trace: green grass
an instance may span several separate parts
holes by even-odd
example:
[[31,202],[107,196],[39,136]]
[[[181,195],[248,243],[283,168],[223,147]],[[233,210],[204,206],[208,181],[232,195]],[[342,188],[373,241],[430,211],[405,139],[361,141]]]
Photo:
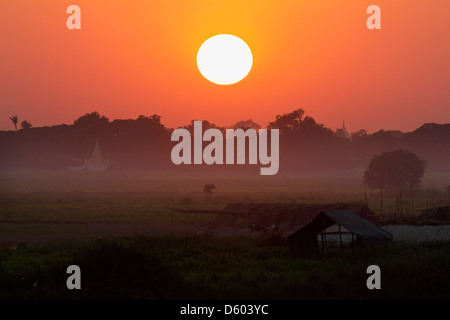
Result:
[[[183,236],[173,236],[110,238],[78,242],[51,243],[29,246],[23,244],[14,250],[5,247],[0,250],[0,298],[5,299],[224,299],[449,299],[450,275],[450,243],[425,243],[412,245],[398,243],[390,245],[386,257],[381,247],[360,252],[354,257],[336,247],[330,246],[327,259],[315,260],[291,260],[286,243],[259,237],[220,237],[187,235]],[[70,263],[80,265],[82,277],[82,289],[77,291],[66,290],[65,283],[67,276],[65,270]],[[381,267],[382,289],[371,291],[366,288],[366,267],[374,263]]]

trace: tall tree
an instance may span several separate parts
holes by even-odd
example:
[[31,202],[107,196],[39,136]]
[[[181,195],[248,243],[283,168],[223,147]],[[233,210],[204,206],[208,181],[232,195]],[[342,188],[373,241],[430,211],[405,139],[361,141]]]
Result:
[[251,119],[247,119],[249,120],[243,120],[239,121],[232,126],[233,129],[241,129],[246,130],[251,128],[257,130],[258,130],[262,127],[258,124],[256,123]]
[[85,127],[95,127],[100,125],[104,125],[109,123],[109,119],[105,116],[101,116],[98,112],[94,112],[90,113],[87,113],[74,121],[74,125],[76,126]]
[[390,152],[385,152],[379,155],[373,157],[367,169],[364,173],[364,181],[368,186],[373,188],[394,187],[400,187],[408,184],[414,186],[419,184],[425,172],[426,165],[426,161],[420,158],[415,154],[411,152],[403,150],[397,150]]
[[213,184],[206,184],[204,187],[204,188],[203,192],[208,195],[209,195],[210,199],[211,197],[214,192],[213,190],[217,187]]
[[304,113],[304,109],[300,108],[290,113],[281,115],[277,115],[275,121],[269,123],[268,128],[271,129],[279,129],[281,134],[285,134],[290,132],[295,131],[299,128],[303,120]]
[[373,157],[363,177],[365,184],[372,188],[380,188],[381,208],[381,213],[383,213],[383,188],[387,188],[398,187],[399,192],[398,197],[401,215],[403,210],[401,187],[409,184],[414,212],[414,203],[412,187],[419,184],[425,172],[426,165],[426,161],[420,158],[415,154],[411,152],[403,150],[398,150],[390,152],[385,152],[379,155]]
[[17,130],[18,117],[16,114],[15,116],[11,116],[10,119],[13,123],[15,127],[16,132]]

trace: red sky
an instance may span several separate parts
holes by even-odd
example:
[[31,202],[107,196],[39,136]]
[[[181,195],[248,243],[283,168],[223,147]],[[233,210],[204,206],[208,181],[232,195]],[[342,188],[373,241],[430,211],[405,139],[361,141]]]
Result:
[[[250,118],[264,126],[278,115],[301,107],[319,122],[334,130],[345,120],[349,132],[364,128],[371,132],[381,129],[413,130],[425,122],[450,123],[450,1],[446,0],[357,0],[277,1],[145,0],[41,0],[2,0],[0,6],[0,131],[13,129],[9,116],[18,115],[20,120],[29,120],[35,126],[69,123],[84,113],[96,111],[110,118],[135,118],[139,115],[160,114],[164,124],[171,127],[187,124],[191,119],[207,119],[223,127]],[[251,73],[242,81],[232,86],[217,86],[202,77],[196,66],[196,53],[202,42],[215,34],[232,33],[247,42],[253,53],[254,63]],[[373,3],[381,7],[382,29],[371,31],[366,28],[366,8]],[[75,3],[81,8],[82,30],[67,30],[66,25],[66,7]]]

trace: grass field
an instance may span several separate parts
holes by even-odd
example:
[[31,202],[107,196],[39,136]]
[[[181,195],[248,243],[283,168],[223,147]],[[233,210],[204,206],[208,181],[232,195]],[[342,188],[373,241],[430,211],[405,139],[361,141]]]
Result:
[[[360,251],[353,257],[349,248],[342,251],[330,243],[327,259],[313,260],[291,260],[286,242],[287,233],[276,236],[211,234],[206,226],[215,215],[202,214],[190,215],[172,212],[171,208],[221,209],[231,202],[242,201],[296,203],[366,202],[377,212],[381,212],[379,191],[365,189],[359,174],[316,175],[263,177],[257,176],[218,176],[200,177],[193,175],[171,177],[161,173],[131,173],[17,172],[0,174],[0,299],[82,298],[175,299],[405,299],[411,298],[449,299],[450,242],[426,242],[414,244],[394,243],[388,247],[387,256],[380,247],[372,251]],[[445,188],[450,180],[450,175],[428,174],[424,179],[421,187],[414,190],[415,214],[427,206],[446,205],[448,200]],[[65,284],[67,277],[65,270],[70,263],[80,265],[83,273],[83,291],[67,291]],[[366,288],[366,267],[376,263],[382,268],[383,290],[371,291]],[[396,193],[385,192],[384,197],[384,214],[395,206]],[[405,214],[412,208],[409,190],[405,190],[403,204]],[[206,183],[214,183],[217,188],[211,197],[201,192]]]
[[[25,241],[30,242],[84,238],[110,234],[101,230],[89,232],[88,224],[105,222],[119,224],[144,224],[150,227],[145,230],[154,234],[191,232],[197,230],[204,230],[207,223],[216,217],[212,215],[188,215],[174,212],[168,208],[223,209],[228,203],[242,201],[296,203],[364,202],[366,197],[370,207],[380,214],[380,198],[377,190],[366,190],[358,174],[315,175],[262,177],[258,176],[211,176],[206,178],[192,175],[173,177],[161,173],[77,172],[13,172],[15,173],[0,173],[0,241],[12,244]],[[428,205],[445,205],[447,195],[444,188],[450,177],[434,174],[430,174],[424,178],[422,186],[415,191],[415,214]],[[396,194],[384,193],[384,214],[395,211]],[[216,184],[215,194],[210,197],[202,192],[203,186],[208,183]],[[412,212],[411,199],[406,192],[403,205],[405,214]],[[117,235],[133,234],[133,228],[129,227],[129,232],[121,232]]]

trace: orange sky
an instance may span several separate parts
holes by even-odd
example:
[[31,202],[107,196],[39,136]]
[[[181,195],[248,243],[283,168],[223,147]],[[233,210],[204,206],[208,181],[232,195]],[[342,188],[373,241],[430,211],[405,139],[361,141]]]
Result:
[[[318,121],[333,129],[340,127],[344,119],[350,132],[364,127],[370,132],[381,129],[413,130],[425,122],[450,122],[450,0],[346,0],[271,1],[167,0],[152,1],[144,0],[1,0],[0,5],[0,130],[13,129],[8,116],[18,115],[20,120],[27,119],[37,126],[72,123],[75,118],[87,112],[97,111],[110,118],[135,118],[140,114],[160,114],[164,124],[171,127],[186,124],[192,119],[207,119],[219,125],[225,126],[250,118],[264,126],[279,113],[286,113],[301,107]],[[202,77],[196,66],[196,52],[204,40],[221,33],[233,34],[247,42],[253,53],[254,63],[251,73],[240,83],[229,86],[217,86]],[[382,30],[369,31],[366,27],[366,8],[372,4],[380,5],[382,12]],[[80,5],[82,13],[82,30],[66,29],[66,8],[72,4]]]

